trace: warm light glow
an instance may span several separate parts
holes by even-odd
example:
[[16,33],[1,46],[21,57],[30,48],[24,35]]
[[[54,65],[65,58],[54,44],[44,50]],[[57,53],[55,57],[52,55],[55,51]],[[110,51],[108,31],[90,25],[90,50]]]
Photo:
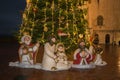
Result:
[[83,38],[83,34],[79,34],[79,38]]
[[118,57],[117,65],[118,69],[119,72],[120,70],[120,57]]
[[30,0],[26,0],[27,3],[30,3],[32,1]]

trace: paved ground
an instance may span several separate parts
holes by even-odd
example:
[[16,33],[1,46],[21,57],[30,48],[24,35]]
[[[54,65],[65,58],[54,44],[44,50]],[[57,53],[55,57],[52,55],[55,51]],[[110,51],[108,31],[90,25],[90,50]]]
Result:
[[25,69],[14,67],[9,67],[8,64],[10,61],[14,61],[18,60],[18,56],[17,51],[19,46],[17,44],[7,43],[0,43],[0,80],[120,80],[120,47],[118,46],[108,46],[102,45],[104,49],[103,58],[108,64],[107,66],[101,67],[97,67],[94,69],[87,70],[73,69],[73,68],[67,71],[63,71],[53,72],[46,71],[33,69]]

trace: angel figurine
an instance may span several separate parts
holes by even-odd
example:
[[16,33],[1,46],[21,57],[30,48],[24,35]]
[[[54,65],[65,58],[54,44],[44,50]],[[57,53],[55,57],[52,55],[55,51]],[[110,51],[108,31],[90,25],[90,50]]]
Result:
[[99,66],[103,66],[107,64],[106,62],[102,60],[102,56],[101,56],[103,52],[103,49],[98,45],[96,49],[95,48],[96,57],[95,62],[94,60],[95,65]]
[[99,41],[95,39],[97,38],[95,38],[92,43],[90,47],[89,48],[90,53],[93,55],[94,55],[94,59],[93,60],[95,65],[99,66],[103,66],[107,64],[106,62],[102,60],[102,56],[101,56],[103,52],[103,50],[99,44]]

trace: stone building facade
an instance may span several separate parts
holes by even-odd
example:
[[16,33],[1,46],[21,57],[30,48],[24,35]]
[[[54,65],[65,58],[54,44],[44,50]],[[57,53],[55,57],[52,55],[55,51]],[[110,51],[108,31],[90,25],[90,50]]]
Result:
[[88,12],[88,16],[89,28],[91,36],[93,34],[97,34],[99,38],[99,43],[102,44],[109,44],[116,43],[118,46],[120,39],[120,0],[91,0],[89,1]]

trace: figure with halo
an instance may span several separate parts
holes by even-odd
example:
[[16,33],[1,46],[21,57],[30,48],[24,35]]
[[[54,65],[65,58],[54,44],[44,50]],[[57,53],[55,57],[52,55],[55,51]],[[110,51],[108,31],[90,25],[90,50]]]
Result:
[[55,59],[56,63],[56,68],[59,70],[66,70],[71,68],[71,64],[70,61],[68,61],[65,51],[65,48],[63,43],[57,43],[56,48],[56,54],[57,58]]

